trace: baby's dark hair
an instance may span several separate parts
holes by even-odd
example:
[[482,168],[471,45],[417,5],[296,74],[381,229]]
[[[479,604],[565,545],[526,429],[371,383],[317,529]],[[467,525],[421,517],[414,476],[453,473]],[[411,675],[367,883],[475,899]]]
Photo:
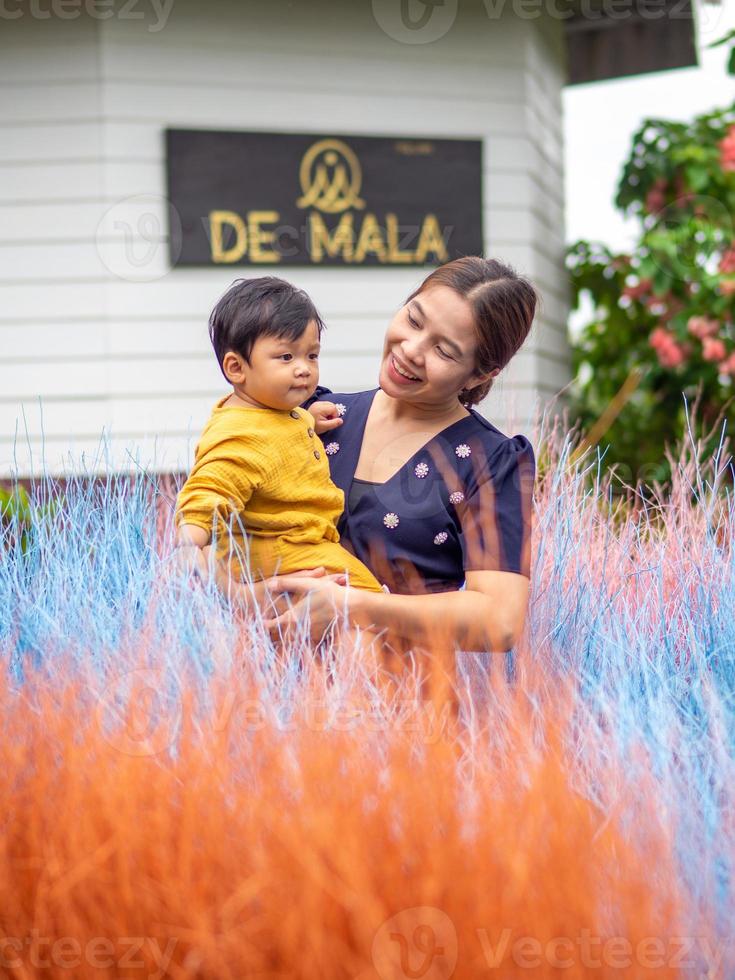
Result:
[[225,354],[233,350],[249,363],[254,343],[259,337],[268,336],[295,340],[302,336],[311,320],[316,322],[320,337],[324,324],[309,296],[291,283],[271,276],[236,280],[216,304],[209,317],[209,334],[221,371]]

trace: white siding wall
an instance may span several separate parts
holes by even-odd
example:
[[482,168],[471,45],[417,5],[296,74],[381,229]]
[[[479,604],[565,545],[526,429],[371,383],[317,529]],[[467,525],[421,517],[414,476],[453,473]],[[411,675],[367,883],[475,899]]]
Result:
[[[488,18],[481,3],[460,2],[458,18],[445,36],[430,45],[405,45],[387,36],[375,23],[369,2],[241,2],[177,0],[165,28],[151,32],[151,20],[18,20],[4,22],[0,42],[0,431],[0,474],[38,467],[42,445],[48,467],[58,471],[65,451],[95,453],[103,427],[114,435],[114,464],[129,465],[126,446],[140,446],[142,461],[163,469],[188,466],[193,441],[224,386],[207,339],[206,320],[213,301],[243,269],[227,268],[169,270],[167,261],[163,129],[170,126],[437,137],[485,137],[485,253],[509,261],[538,284],[545,306],[525,347],[500,378],[482,410],[505,431],[524,431],[536,396],[546,399],[569,381],[563,241],[561,122],[562,52],[559,22]],[[355,389],[375,384],[384,326],[421,275],[420,269],[284,269],[279,272],[310,291],[327,322],[321,380],[334,388]]]

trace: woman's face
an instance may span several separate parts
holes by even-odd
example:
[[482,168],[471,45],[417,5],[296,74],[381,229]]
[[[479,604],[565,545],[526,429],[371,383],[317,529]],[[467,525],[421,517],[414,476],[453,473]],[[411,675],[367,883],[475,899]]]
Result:
[[479,382],[475,364],[477,342],[471,307],[468,302],[449,287],[438,285],[424,290],[397,312],[387,330],[378,384],[389,395],[398,399],[442,404],[456,398],[461,389]]

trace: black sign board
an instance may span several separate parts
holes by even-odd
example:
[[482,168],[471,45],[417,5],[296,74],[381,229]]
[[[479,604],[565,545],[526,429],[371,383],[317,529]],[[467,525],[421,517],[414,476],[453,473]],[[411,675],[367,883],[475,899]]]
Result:
[[166,130],[168,195],[175,219],[170,230],[170,260],[174,266],[247,265],[396,266],[438,264],[463,255],[482,254],[482,141],[325,135]]

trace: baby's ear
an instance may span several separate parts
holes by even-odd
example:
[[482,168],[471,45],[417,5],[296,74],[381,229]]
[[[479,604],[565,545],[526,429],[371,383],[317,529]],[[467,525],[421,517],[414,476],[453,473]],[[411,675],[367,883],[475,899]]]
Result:
[[245,362],[242,356],[233,351],[227,351],[223,357],[222,368],[224,375],[231,384],[242,384],[246,378]]

